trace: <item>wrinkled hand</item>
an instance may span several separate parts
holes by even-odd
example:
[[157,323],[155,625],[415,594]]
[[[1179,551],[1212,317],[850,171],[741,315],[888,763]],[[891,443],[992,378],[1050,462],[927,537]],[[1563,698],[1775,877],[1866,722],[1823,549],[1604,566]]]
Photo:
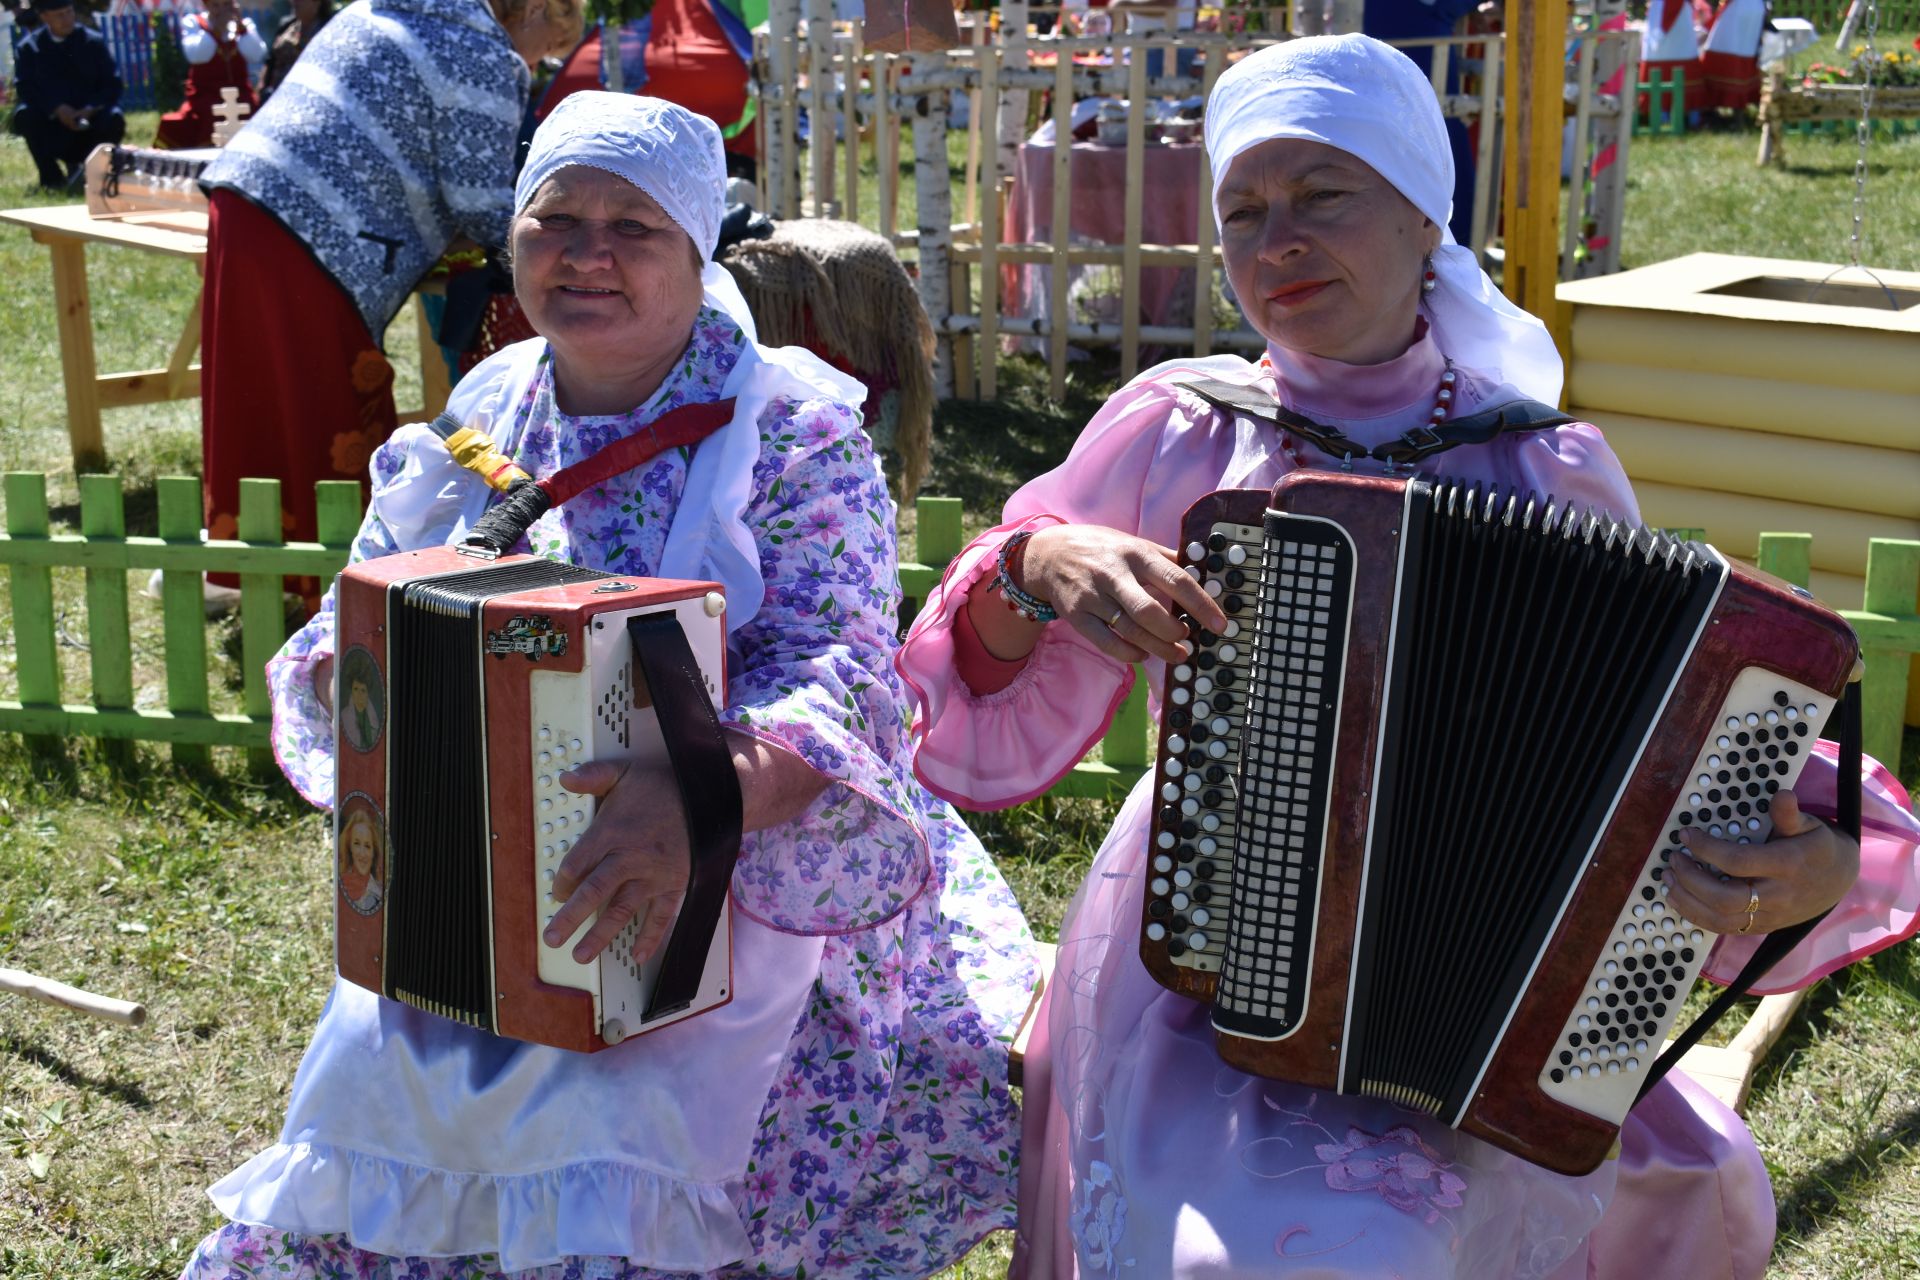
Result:
[[1225,627],[1225,614],[1195,579],[1179,568],[1175,552],[1148,540],[1101,526],[1068,524],[1035,531],[1023,553],[1019,586],[1051,604],[1057,613],[1102,652],[1122,662],[1136,663],[1150,656],[1177,663],[1187,656],[1188,627],[1175,616],[1175,609],[1190,615],[1205,629],[1217,631]]
[[600,802],[589,829],[563,859],[552,887],[553,898],[565,901],[542,935],[547,946],[562,946],[584,922],[599,912],[599,919],[574,946],[571,958],[583,964],[600,954],[634,917],[645,915],[632,949],[635,961],[644,963],[663,943],[680,910],[690,879],[690,852],[684,811],[673,776],[666,769],[604,761],[589,763],[559,777],[562,787],[573,793],[597,796]]
[[[1770,811],[1774,826],[1772,837],[1764,844],[1742,845],[1689,828],[1681,834],[1691,856],[1675,856],[1665,876],[1670,905],[1688,920],[1721,934],[1766,933],[1810,919],[1836,904],[1851,888],[1859,872],[1860,846],[1844,833],[1801,812],[1794,794],[1784,790],[1773,796]],[[1760,898],[1749,930],[1747,908],[1753,893]],[[1710,863],[1721,875],[1700,864]]]

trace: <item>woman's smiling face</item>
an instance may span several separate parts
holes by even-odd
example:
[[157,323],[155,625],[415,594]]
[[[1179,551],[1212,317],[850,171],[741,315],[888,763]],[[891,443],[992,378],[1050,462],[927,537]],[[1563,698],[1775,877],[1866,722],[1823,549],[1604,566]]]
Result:
[[1280,348],[1357,364],[1376,364],[1400,355],[1413,339],[1424,257],[1439,245],[1440,230],[1369,165],[1349,153],[1321,143],[1298,139],[1273,139],[1250,148],[1235,158],[1217,196],[1222,249],[1230,282],[1252,326]]
[[512,253],[516,296],[534,330],[549,341],[561,359],[586,371],[613,369],[653,355],[669,360],[684,348],[702,298],[699,258],[691,240],[651,196],[622,178],[598,168],[577,165],[561,169],[545,182],[512,226]]

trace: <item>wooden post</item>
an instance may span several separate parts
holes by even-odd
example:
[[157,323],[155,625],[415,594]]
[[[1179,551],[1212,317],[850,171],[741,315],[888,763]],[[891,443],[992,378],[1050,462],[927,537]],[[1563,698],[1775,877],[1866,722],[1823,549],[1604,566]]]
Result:
[[[968,94],[967,153],[964,168],[963,185],[962,220],[968,224],[977,224],[979,217],[979,186],[978,177],[981,154],[982,124],[982,88],[977,82]],[[985,48],[987,27],[984,19],[970,22],[967,34],[969,42],[975,50],[975,67],[982,66],[980,51]]]
[[916,499],[916,555],[919,561],[941,573],[957,558],[963,546],[962,500],[954,497],[923,497]]
[[84,240],[61,238],[46,241],[51,256],[53,289],[70,439],[76,473],[103,472],[107,467],[101,418]]
[[1127,119],[1121,297],[1122,308],[1121,381],[1131,380],[1139,368],[1140,322],[1139,312],[1145,147],[1144,132],[1147,107],[1146,83],[1148,41],[1133,39],[1116,46],[1128,50],[1128,115]]
[[1780,533],[1764,532],[1759,535],[1758,547],[1755,563],[1757,567],[1791,584],[1806,587],[1811,583],[1811,535],[1804,533]]
[[1563,272],[1575,273],[1588,206],[1587,184],[1590,157],[1589,136],[1594,76],[1595,43],[1600,37],[1596,31],[1587,33],[1581,41],[1577,57],[1577,96],[1572,161],[1569,183],[1561,262]]
[[[61,704],[61,682],[56,635],[56,616],[50,567],[15,563],[11,568],[11,596],[18,690],[22,705],[56,707]],[[10,472],[0,487],[6,499],[6,528],[10,538],[45,540],[50,534],[50,517],[44,473]],[[28,740],[28,747],[38,755],[59,755],[64,748],[58,737],[36,735]]]
[[864,62],[862,46],[863,22],[857,18],[852,21],[844,62],[845,78],[843,108],[846,147],[844,186],[845,194],[842,217],[848,221],[859,221],[860,136],[858,101]]
[[[248,573],[240,576],[242,637],[243,709],[249,716],[270,717],[271,707],[265,676],[266,665],[285,639],[285,612],[283,602],[283,579],[276,573]],[[241,540],[258,545],[280,545],[283,541],[279,480],[268,479],[244,479],[240,482],[238,532]],[[270,747],[249,750],[249,767],[258,775],[270,775],[276,766]]]
[[[131,666],[131,633],[126,569],[116,567],[86,569],[85,584],[92,704],[101,709],[132,710],[134,689]],[[79,477],[82,534],[87,538],[118,542],[127,537],[122,482],[118,475],[89,475]],[[102,743],[108,761],[122,768],[133,763],[133,749],[128,741],[112,740]]]
[[1871,630],[1861,637],[1869,674],[1861,695],[1865,752],[1895,768],[1900,757],[1914,634],[1920,607],[1920,541],[1873,539],[1869,546],[1863,605],[1865,613],[1898,620],[1894,625],[1905,632],[1905,645],[1877,643]]
[[[1215,235],[1212,189],[1214,178],[1206,148],[1198,149],[1199,178],[1196,231],[1196,255],[1193,352],[1198,358],[1210,355],[1213,343],[1212,287],[1214,279],[1213,263]],[[1227,44],[1223,41],[1209,46],[1203,76],[1203,98],[1209,100],[1226,61]]]
[[[164,572],[162,593],[164,654],[167,677],[169,711],[176,716],[204,717],[209,712],[204,576],[199,570],[169,569]],[[195,477],[163,477],[156,481],[159,537],[168,542],[185,545],[200,545],[203,512],[201,481]],[[174,764],[195,769],[211,766],[210,750],[206,746],[177,742],[171,747]]]
[[1149,747],[1150,719],[1148,713],[1147,684],[1144,672],[1136,667],[1134,685],[1116,712],[1108,732],[1102,741],[1102,761],[1127,775],[1128,783],[1150,764]]
[[200,369],[192,362],[200,347],[202,331],[203,290],[198,290],[183,323],[182,328],[166,370],[166,392],[169,399],[182,399],[197,394],[198,385],[196,375]]
[[769,165],[763,177],[769,211],[782,218],[795,218],[799,213],[797,138],[798,80],[796,49],[801,0],[769,0],[769,56],[772,84],[762,108],[773,108],[763,127],[771,134],[768,145]]
[[[997,398],[998,317],[1000,298],[998,252],[1002,235],[999,172],[1000,151],[997,145],[986,146],[981,157],[981,180],[983,203],[980,226],[980,337],[976,344],[979,395],[989,401]],[[1002,100],[999,90],[999,49],[989,46],[979,50],[982,86],[980,99],[986,115],[982,136],[990,140],[997,137]]]
[[444,410],[451,395],[453,375],[435,335],[427,311],[424,295],[417,293],[412,297],[419,341],[423,417],[430,420]]
[[806,0],[808,72],[810,187],[813,217],[830,217],[833,188],[833,160],[837,144],[832,87],[833,0]]
[[1474,202],[1470,233],[1470,247],[1482,264],[1496,222],[1492,206],[1497,190],[1497,144],[1501,125],[1500,90],[1503,56],[1495,56],[1496,38],[1488,37],[1486,45],[1487,54],[1482,63],[1480,111],[1474,189]]
[[[925,310],[938,335],[951,315],[949,266],[952,225],[952,203],[946,149],[948,114],[944,91],[922,95],[915,101],[913,126],[918,234],[918,287]],[[934,367],[934,387],[936,398],[949,398],[953,391],[953,353],[951,341],[943,336],[937,343]]]
[[1564,358],[1568,355],[1566,330],[1555,295],[1559,273],[1559,164],[1563,126],[1563,51],[1569,0],[1506,0],[1506,49],[1507,115],[1504,132],[1506,151],[1503,210],[1505,257],[1504,291],[1515,304],[1544,320]]
[[899,118],[894,112],[891,55],[876,51],[872,56],[872,77],[875,95],[875,155],[879,232],[892,245],[897,231],[895,216],[898,173]]
[[1068,353],[1070,262],[1068,251],[1072,236],[1071,227],[1073,64],[1070,51],[1063,49],[1057,53],[1053,107],[1055,131],[1051,164],[1053,181],[1050,236],[1053,250],[1049,278],[1051,329],[1049,336],[1050,387],[1053,398],[1060,402],[1065,397]]

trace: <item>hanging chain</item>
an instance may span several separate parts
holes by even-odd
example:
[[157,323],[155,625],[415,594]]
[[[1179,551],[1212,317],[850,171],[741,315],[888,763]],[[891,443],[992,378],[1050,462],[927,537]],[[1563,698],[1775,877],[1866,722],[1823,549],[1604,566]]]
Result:
[[1861,113],[1857,128],[1857,151],[1854,172],[1854,189],[1849,249],[1851,266],[1861,268],[1866,212],[1867,159],[1872,125],[1872,113],[1878,57],[1876,46],[1878,11],[1876,0],[1864,0],[1864,52],[1860,60],[1864,77],[1861,99]]

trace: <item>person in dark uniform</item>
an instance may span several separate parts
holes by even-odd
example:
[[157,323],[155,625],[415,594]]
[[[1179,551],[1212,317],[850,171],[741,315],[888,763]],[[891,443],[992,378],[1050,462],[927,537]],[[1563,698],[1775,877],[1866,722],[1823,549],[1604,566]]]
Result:
[[18,104],[11,118],[12,130],[24,138],[33,157],[42,187],[64,191],[78,182],[84,158],[99,144],[118,144],[125,135],[125,121],[118,107],[123,85],[107,43],[96,30],[80,24],[71,0],[35,0],[34,7],[42,24],[22,40],[18,48],[16,81]]

